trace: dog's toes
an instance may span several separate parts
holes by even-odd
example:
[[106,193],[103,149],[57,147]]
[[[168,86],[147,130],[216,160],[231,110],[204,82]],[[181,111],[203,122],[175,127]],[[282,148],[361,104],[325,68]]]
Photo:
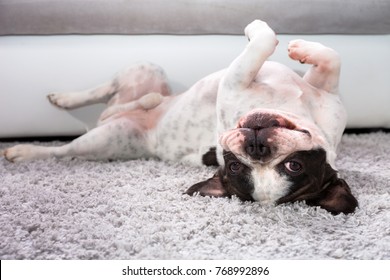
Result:
[[14,153],[12,149],[13,148],[8,148],[10,149],[7,149],[3,151],[3,155],[6,160],[10,162],[16,162],[14,161],[17,157]]
[[288,48],[288,53],[291,58],[300,62],[310,64],[316,65],[320,64],[324,65],[329,63],[333,65],[339,65],[339,55],[333,50],[317,42],[306,41],[301,39],[297,39],[299,40],[294,40],[289,43]]
[[58,103],[58,97],[57,99],[56,94],[52,93],[54,94],[51,94],[47,95],[47,97],[50,103],[55,106],[61,108],[63,107]]
[[2,153],[6,160],[13,163],[20,162],[35,159],[34,153],[33,151],[35,147],[36,146],[32,145],[25,144],[23,145],[17,145],[13,147],[7,149]]
[[306,62],[307,52],[306,48],[304,47],[306,42],[304,40],[298,39],[299,40],[294,40],[289,43],[288,48],[288,53],[290,58],[294,60],[296,60],[302,63],[304,63]]
[[47,97],[50,103],[55,106],[57,107],[61,107],[58,103],[57,101],[56,94],[52,93],[54,94],[51,94],[47,95]]
[[247,25],[244,31],[245,35],[250,39],[254,36],[258,34],[264,33],[265,34],[269,33],[270,34],[275,37],[275,33],[269,26],[266,22],[259,20],[254,20],[254,21]]
[[68,100],[67,99],[63,94],[53,93],[48,95],[47,96],[47,97],[50,103],[55,106],[61,109],[70,109],[71,107]]
[[14,162],[22,161],[21,160],[22,158],[18,146],[14,146],[14,147],[6,149],[3,153],[4,156],[7,161],[15,163]]

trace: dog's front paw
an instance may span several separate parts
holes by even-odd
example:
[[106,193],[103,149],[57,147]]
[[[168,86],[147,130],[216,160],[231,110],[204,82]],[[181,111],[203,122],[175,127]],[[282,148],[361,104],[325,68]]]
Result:
[[254,20],[254,21],[247,25],[245,29],[245,34],[248,38],[250,40],[256,36],[260,35],[266,38],[272,39],[276,40],[276,36],[275,33],[269,26],[266,22],[259,20]]
[[259,20],[254,20],[254,21],[248,24],[245,29],[245,34],[248,38],[249,39],[253,38],[256,34],[263,33],[273,33],[274,35],[274,31],[270,28],[266,22]]
[[322,64],[322,66],[331,65],[336,66],[340,64],[339,55],[333,50],[319,43],[315,42],[306,41],[301,39],[297,39],[290,42],[288,46],[288,53],[291,59],[299,61],[301,63],[316,65]]
[[263,46],[269,46],[270,49],[274,50],[278,43],[275,32],[272,30],[266,22],[259,20],[255,20],[246,26],[245,30],[245,34],[250,41],[256,38],[260,41]]
[[27,144],[23,144],[21,145],[17,145],[13,147],[6,149],[3,153],[5,159],[11,162],[19,162],[31,160],[40,158],[35,150],[39,147],[32,145]]

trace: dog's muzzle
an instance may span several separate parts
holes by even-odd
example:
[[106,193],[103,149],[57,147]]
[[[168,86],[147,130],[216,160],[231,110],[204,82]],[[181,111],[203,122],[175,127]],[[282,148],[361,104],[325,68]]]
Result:
[[289,145],[289,136],[294,137],[298,134],[310,138],[310,133],[306,130],[300,129],[291,121],[279,114],[253,112],[241,118],[238,123],[237,128],[225,133],[220,139],[220,143],[225,150],[230,151],[237,155],[250,160],[263,163],[267,162],[277,155],[280,149],[284,150],[286,146],[296,145],[293,140]]
[[271,155],[271,143],[267,143],[267,138],[264,131],[269,129],[257,129],[255,130],[251,129],[247,129],[245,135],[244,149],[246,153],[246,154],[250,156],[253,160],[264,160]]

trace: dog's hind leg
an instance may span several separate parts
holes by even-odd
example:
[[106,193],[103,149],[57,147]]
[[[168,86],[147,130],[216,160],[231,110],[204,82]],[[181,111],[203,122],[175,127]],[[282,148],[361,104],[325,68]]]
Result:
[[135,121],[125,118],[120,118],[93,129],[92,130],[69,143],[62,146],[55,146],[19,145],[9,148],[4,151],[4,155],[7,160],[13,162],[18,162],[30,160],[45,159],[53,157],[57,158],[70,157],[75,157],[90,160],[128,159],[134,159],[142,157],[149,157],[147,136]]
[[81,107],[88,105],[100,103],[107,103],[110,98],[115,94],[116,90],[115,84],[113,82],[109,82],[99,86],[95,88],[82,91],[71,92],[59,93],[50,94],[47,96],[50,102],[57,107],[64,109],[73,109]]
[[118,73],[114,79],[95,88],[82,91],[58,93],[48,95],[49,101],[54,105],[60,108],[67,109],[73,109],[88,105],[99,103],[107,103],[109,106],[114,105],[127,103],[133,100],[136,100],[145,95],[151,92],[156,92],[165,96],[171,94],[168,81],[163,70],[159,66],[149,63],[138,63]]
[[134,100],[126,103],[113,105],[110,106],[106,109],[103,112],[100,116],[98,121],[98,125],[104,124],[111,119],[109,118],[119,113],[122,113],[128,111],[133,111],[139,109],[146,110],[150,110],[162,103],[164,97],[160,93],[156,93],[152,92],[143,96],[137,100]]
[[115,84],[111,81],[94,88],[82,91],[69,92],[59,93],[54,93],[47,96],[50,102],[57,107],[64,109],[73,109],[81,107],[88,105],[100,103],[107,103],[110,98],[116,93],[116,88]]

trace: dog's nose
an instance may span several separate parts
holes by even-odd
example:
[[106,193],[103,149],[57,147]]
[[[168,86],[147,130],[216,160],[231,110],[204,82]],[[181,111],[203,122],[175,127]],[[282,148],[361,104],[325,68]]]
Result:
[[245,148],[244,148],[246,152],[251,158],[255,160],[259,160],[263,159],[271,154],[271,150],[269,146],[265,143],[264,142],[261,137],[258,137],[258,132],[254,131],[255,132],[245,139]]

